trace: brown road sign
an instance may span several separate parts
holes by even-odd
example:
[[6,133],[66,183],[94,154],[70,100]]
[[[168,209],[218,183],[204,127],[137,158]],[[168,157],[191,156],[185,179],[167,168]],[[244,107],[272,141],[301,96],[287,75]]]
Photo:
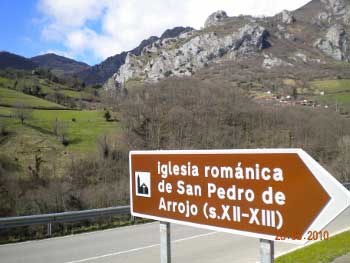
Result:
[[186,151],[130,151],[130,175],[131,209],[133,215],[146,218],[201,227],[216,230],[273,240],[278,236],[282,237],[293,243],[305,243],[307,231],[319,231],[332,220],[349,205],[350,196],[348,191],[342,186],[323,168],[306,153],[300,149],[263,149],[259,150],[220,150]]

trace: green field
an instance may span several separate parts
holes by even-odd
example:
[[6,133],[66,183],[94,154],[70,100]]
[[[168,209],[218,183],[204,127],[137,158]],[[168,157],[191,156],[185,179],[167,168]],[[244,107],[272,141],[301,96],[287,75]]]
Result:
[[[89,111],[85,110],[81,111],[67,110],[32,110],[30,119],[24,125],[20,124],[20,121],[14,118],[0,118],[4,122],[10,130],[14,130],[18,132],[20,130],[25,126],[25,128],[34,130],[34,132],[45,134],[52,138],[57,143],[53,131],[54,122],[57,120],[66,124],[68,132],[68,136],[70,143],[65,149],[82,152],[85,151],[91,151],[96,149],[96,141],[99,135],[110,132],[114,132],[118,130],[117,124],[114,122],[106,122],[103,116],[103,111]],[[0,115],[5,116],[14,116],[12,108],[0,107]]]
[[42,86],[41,89],[43,93],[48,94],[52,94],[56,93],[56,92],[65,96],[68,97],[75,99],[83,99],[93,96],[89,93],[84,91],[77,91],[65,88],[56,89],[50,86]]
[[350,232],[348,231],[330,238],[329,240],[322,241],[301,249],[295,251],[280,257],[276,259],[276,263],[331,263],[335,259],[340,256],[344,255],[350,252]]
[[9,89],[5,88],[0,88],[0,104],[2,105],[11,106],[22,105],[27,107],[48,108],[64,108],[63,106],[43,99],[25,94],[24,93]]
[[[56,94],[62,94],[64,98],[57,97],[57,101],[71,107],[77,106],[72,101],[98,99],[94,95],[97,91],[92,88],[87,88],[80,91],[71,89],[74,85],[78,90],[84,88],[73,81],[67,82],[53,82],[51,78],[45,78],[29,72],[13,72],[8,74],[3,72],[0,78],[0,127],[3,134],[0,138],[0,152],[22,167],[22,175],[28,174],[27,167],[32,167],[36,156],[41,156],[45,161],[44,168],[52,171],[56,171],[58,176],[65,175],[65,166],[75,159],[87,155],[96,151],[98,138],[103,135],[115,136],[119,132],[118,122],[107,122],[104,118],[104,112],[96,110],[78,110],[68,109],[64,106],[45,99],[56,100]],[[19,117],[22,114],[26,116],[23,125]],[[29,95],[24,92],[35,92],[39,97]],[[60,83],[68,83],[64,85]]]
[[14,83],[14,81],[10,79],[0,76],[0,87],[10,88],[13,87]]
[[318,96],[317,95],[316,100],[323,103],[331,103],[335,104],[336,103],[343,106],[350,106],[350,92],[345,92],[343,93],[327,94],[323,96]]
[[[328,80],[316,81],[310,82],[311,91],[316,95],[312,98],[315,100],[325,104],[338,104],[342,106],[350,106],[350,80],[346,79],[342,80]],[[320,95],[320,92],[324,92],[324,95]]]
[[[65,111],[55,110],[49,111],[41,110],[37,110],[33,112],[33,119],[30,123],[35,127],[39,127],[51,132],[53,124],[55,120],[63,121],[67,124],[68,128],[68,137],[71,142],[67,148],[72,150],[87,151],[92,150],[96,148],[96,141],[98,136],[105,133],[116,131],[117,127],[116,122],[107,122],[103,117],[103,111]],[[75,119],[75,121],[71,120]]]
[[[60,94],[67,98],[70,98],[74,100],[90,100],[94,98],[96,90],[92,88],[87,88],[81,91],[75,90],[68,85],[64,85],[60,83],[54,82],[47,79],[43,79],[38,76],[31,74],[23,73],[19,78],[13,79],[4,76],[0,76],[0,88],[7,90],[22,92],[24,88],[30,88],[37,87],[40,89],[39,93],[44,97],[48,95]],[[16,98],[15,94],[4,94],[0,93],[0,97],[3,101],[6,100],[3,96],[9,96],[9,100],[12,98]],[[6,104],[0,101],[0,104]]]
[[314,81],[310,83],[313,90],[323,91],[327,94],[328,92],[331,93],[341,92],[350,91],[350,80],[346,79],[344,80],[330,80]]

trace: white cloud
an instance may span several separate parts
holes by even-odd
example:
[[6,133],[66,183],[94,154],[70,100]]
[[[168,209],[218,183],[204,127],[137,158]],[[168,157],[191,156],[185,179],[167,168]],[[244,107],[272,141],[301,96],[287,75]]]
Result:
[[108,7],[110,0],[43,0],[39,2],[39,10],[51,18],[57,25],[61,26],[72,27],[76,27],[83,26],[87,20],[91,20],[98,19],[101,15],[106,7]]
[[100,60],[125,50],[129,50],[135,47],[144,39],[152,35],[159,35],[169,28],[177,26],[191,26],[200,29],[208,15],[217,10],[224,10],[231,16],[242,14],[261,15],[272,15],[284,9],[293,10],[308,2],[307,0],[296,0],[292,1],[278,0],[162,0],[124,0],[40,0],[38,6],[46,21],[41,33],[45,40],[63,43],[67,53],[78,57],[83,55],[93,57]]

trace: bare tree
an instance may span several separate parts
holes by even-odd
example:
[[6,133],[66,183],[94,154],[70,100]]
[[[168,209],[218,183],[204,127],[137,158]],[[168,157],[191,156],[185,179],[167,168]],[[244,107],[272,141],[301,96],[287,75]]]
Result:
[[111,149],[112,147],[109,141],[108,140],[108,136],[105,134],[101,136],[97,139],[97,147],[101,157],[104,159],[106,159],[110,156],[112,149]]
[[6,126],[3,122],[2,123],[0,119],[0,137],[5,136],[9,133],[8,132],[6,128]]
[[52,124],[52,131],[55,136],[58,136],[58,127],[59,123],[58,125],[59,122],[57,117],[56,117]]
[[21,103],[19,103],[15,105],[14,116],[18,119],[20,120],[21,124],[24,124],[26,120],[30,119],[30,118],[32,115],[32,109],[26,107]]
[[69,134],[68,130],[68,126],[67,122],[61,121],[60,121],[57,119],[56,119],[53,124],[53,130],[54,134],[58,137],[59,141],[64,145],[68,145],[69,144],[69,140],[68,136]]

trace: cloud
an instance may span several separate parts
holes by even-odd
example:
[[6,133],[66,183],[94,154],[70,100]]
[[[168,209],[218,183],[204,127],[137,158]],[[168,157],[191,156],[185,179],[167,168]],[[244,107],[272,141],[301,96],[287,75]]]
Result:
[[116,0],[39,0],[38,8],[43,17],[44,25],[41,32],[43,39],[49,42],[59,42],[63,44],[66,53],[79,57],[94,58],[91,60],[101,60],[120,52],[134,48],[144,39],[152,35],[159,35],[169,28],[177,26],[190,26],[200,29],[208,15],[217,10],[224,10],[231,16],[242,14],[261,15],[272,15],[284,9],[293,10],[308,2],[307,0],[284,1],[280,0],[168,0],[130,0],[126,1]]
[[43,0],[39,2],[39,10],[49,17],[57,26],[70,27],[77,27],[82,26],[89,20],[97,19],[102,15],[103,11],[108,5],[110,1],[106,0],[55,0]]

